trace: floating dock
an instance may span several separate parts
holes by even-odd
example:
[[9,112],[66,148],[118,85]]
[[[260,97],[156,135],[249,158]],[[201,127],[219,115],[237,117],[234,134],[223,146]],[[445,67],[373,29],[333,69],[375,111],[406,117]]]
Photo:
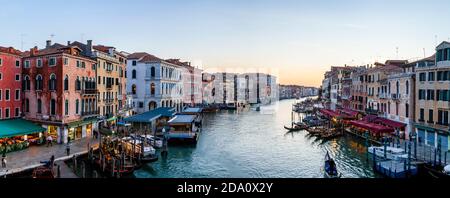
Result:
[[396,161],[392,160],[388,160],[388,161],[377,162],[374,168],[376,171],[385,176],[391,178],[407,178],[418,175],[418,170],[417,166],[412,164],[411,164],[409,168],[407,163],[406,165],[405,162]]

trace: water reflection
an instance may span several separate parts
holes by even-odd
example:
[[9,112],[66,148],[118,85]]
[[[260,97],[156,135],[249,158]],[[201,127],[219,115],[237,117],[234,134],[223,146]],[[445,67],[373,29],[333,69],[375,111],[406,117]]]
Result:
[[344,177],[375,177],[370,164],[367,160],[364,142],[355,138],[346,136],[329,141],[325,141],[309,135],[306,131],[293,132],[287,133],[283,126],[290,123],[291,117],[291,106],[294,100],[287,100],[279,102],[271,107],[275,110],[268,114],[262,114],[253,110],[239,111],[225,111],[209,114],[205,116],[203,132],[196,147],[179,146],[175,147],[169,147],[169,152],[166,159],[161,158],[157,162],[149,164],[140,170],[135,172],[135,177],[161,177],[165,178],[204,177],[278,177],[299,178],[323,177],[322,169],[324,157],[327,151],[335,158],[338,168],[342,173]]

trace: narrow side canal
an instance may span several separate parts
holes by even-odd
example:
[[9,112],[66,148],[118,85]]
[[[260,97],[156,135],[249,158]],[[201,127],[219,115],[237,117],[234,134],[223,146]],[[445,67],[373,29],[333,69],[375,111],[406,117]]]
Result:
[[169,153],[166,159],[161,158],[156,162],[145,165],[142,169],[135,171],[134,176],[140,178],[162,178],[235,177],[239,178],[246,177],[293,178],[323,178],[322,166],[327,150],[337,162],[338,170],[342,173],[342,177],[378,177],[373,171],[371,164],[367,159],[365,141],[347,135],[330,141],[324,142],[308,135],[306,131],[287,133],[283,125],[290,125],[291,115],[291,106],[295,100],[284,100],[271,105],[275,110],[271,115],[251,110],[241,112],[225,111],[206,115],[202,134],[196,146],[185,146],[169,147]]

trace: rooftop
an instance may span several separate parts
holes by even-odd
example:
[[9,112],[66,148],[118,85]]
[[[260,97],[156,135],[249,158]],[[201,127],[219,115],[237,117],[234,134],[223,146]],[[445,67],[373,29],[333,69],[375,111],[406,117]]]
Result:
[[145,112],[141,114],[139,114],[125,118],[124,121],[127,122],[147,123],[157,119],[161,117],[171,117],[175,115],[175,111],[174,108],[165,107],[161,107],[150,111]]

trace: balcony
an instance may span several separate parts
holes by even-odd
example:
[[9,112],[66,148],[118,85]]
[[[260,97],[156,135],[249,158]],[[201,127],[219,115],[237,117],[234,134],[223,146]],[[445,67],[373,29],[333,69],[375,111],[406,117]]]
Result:
[[81,112],[81,116],[94,116],[99,114],[99,111],[97,110],[93,111],[91,111]]
[[396,100],[400,100],[401,94],[391,94],[391,99]]
[[102,101],[106,104],[112,104],[114,101],[114,99],[105,99]]
[[380,99],[387,99],[387,94],[386,93],[382,93],[378,95]]
[[97,89],[83,89],[85,90],[81,90],[81,94],[84,95],[96,95],[97,93]]

